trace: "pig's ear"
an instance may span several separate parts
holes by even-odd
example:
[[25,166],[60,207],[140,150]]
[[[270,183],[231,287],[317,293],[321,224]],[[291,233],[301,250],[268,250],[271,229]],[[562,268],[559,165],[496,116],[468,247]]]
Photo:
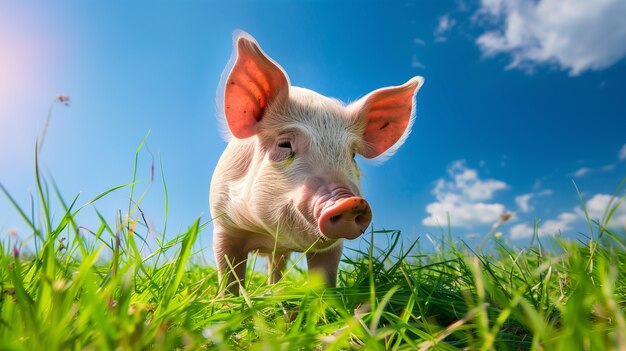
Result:
[[264,54],[253,37],[243,32],[237,32],[235,38],[236,56],[232,58],[233,64],[224,83],[223,111],[229,130],[236,138],[246,138],[254,135],[259,132],[260,123],[264,116],[267,106],[284,100],[288,95],[289,82],[287,76],[277,63]]
[[400,86],[388,87],[376,90],[355,103],[359,117],[366,120],[366,126],[364,132],[364,138],[365,144],[361,153],[365,158],[371,159],[380,156],[387,157],[392,155],[402,144],[410,132],[415,113],[415,105],[414,98],[416,93],[423,84],[424,78],[417,76]]

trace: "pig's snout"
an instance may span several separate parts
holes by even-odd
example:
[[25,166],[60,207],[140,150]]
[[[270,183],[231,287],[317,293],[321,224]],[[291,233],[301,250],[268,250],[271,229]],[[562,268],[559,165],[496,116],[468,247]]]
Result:
[[338,239],[343,238],[350,239],[354,239],[364,233],[371,221],[372,217],[372,213],[369,205],[366,200],[360,197],[352,196],[354,197],[343,198],[337,201],[331,206],[323,210],[318,221],[318,225],[320,230],[323,235],[330,239]]

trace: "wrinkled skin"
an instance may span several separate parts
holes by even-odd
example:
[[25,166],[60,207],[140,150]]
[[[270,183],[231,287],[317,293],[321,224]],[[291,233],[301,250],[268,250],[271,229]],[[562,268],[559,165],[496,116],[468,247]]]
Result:
[[224,81],[223,114],[232,137],[215,170],[211,185],[210,204],[214,222],[214,250],[220,282],[228,285],[230,291],[236,294],[243,281],[248,253],[255,250],[269,257],[270,282],[279,281],[290,251],[306,252],[308,268],[322,273],[329,287],[335,285],[344,239],[355,239],[367,229],[373,214],[360,189],[360,170],[354,158],[357,153],[366,158],[382,157],[395,151],[408,135],[414,114],[414,96],[424,80],[417,76],[401,86],[379,89],[348,106],[309,90],[290,86],[286,73],[261,51],[255,40],[245,32],[235,36],[235,54]]

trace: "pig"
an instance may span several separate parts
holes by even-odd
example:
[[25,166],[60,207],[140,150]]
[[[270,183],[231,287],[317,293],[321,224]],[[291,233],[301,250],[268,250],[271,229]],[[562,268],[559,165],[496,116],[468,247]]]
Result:
[[283,69],[262,51],[256,40],[249,33],[235,32],[232,59],[222,75],[222,91],[218,92],[218,104],[231,137],[214,171],[210,189],[210,207],[213,218],[213,242],[219,282],[236,295],[243,284],[248,253],[254,251],[268,257],[269,280],[274,283],[281,279],[290,252],[305,252],[309,272],[320,272],[329,287],[335,287],[344,239],[353,240],[366,231],[372,219],[372,211],[361,193],[360,180],[361,172],[355,160],[357,154],[367,159],[381,159],[393,154],[403,143],[409,134],[415,115],[415,95],[425,80],[417,75],[403,85],[381,88],[348,105],[310,90],[289,85],[289,78]]

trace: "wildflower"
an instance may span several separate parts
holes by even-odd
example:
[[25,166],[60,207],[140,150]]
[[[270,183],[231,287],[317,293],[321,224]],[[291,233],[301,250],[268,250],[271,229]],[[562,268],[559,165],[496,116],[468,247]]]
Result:
[[138,220],[133,220],[135,221],[131,222],[130,227],[127,229],[129,230],[129,234],[131,234],[135,233],[135,229],[137,221]]
[[503,235],[501,231],[500,231],[496,233],[495,232],[494,236],[496,239],[500,239],[502,236]]
[[65,106],[69,106],[70,100],[70,96],[66,95],[58,95],[55,99],[56,101],[65,105]]
[[66,246],[64,242],[65,242],[66,238],[64,237],[58,240],[59,242],[58,247],[58,251],[60,251],[66,248]]
[[204,337],[208,339],[212,338],[214,335],[213,329],[207,328],[202,331],[203,338]]
[[510,212],[505,212],[507,213],[502,213],[500,216],[500,222],[503,223],[504,223],[511,219],[513,214]]
[[0,301],[2,301],[7,296],[11,298],[11,301],[15,302],[17,301],[15,297],[15,289],[11,288],[9,289],[3,290],[1,295],[0,296]]
[[18,246],[14,246],[13,249],[13,256],[16,258],[18,258],[20,253],[18,248],[16,247]]
[[53,282],[52,287],[54,291],[60,291],[64,290],[66,286],[66,282],[64,280],[60,279]]
[[492,226],[492,230],[494,230],[499,227],[504,223],[511,219],[513,217],[513,213],[511,212],[505,212],[500,215],[500,217],[497,222],[495,222]]
[[57,95],[54,99],[49,108],[48,112],[42,132],[40,139],[38,142],[38,148],[41,153],[41,149],[42,150],[47,130],[48,129],[52,113],[53,106],[54,106],[56,102],[64,104],[66,107],[69,106],[70,101],[70,97],[67,95]]
[[18,229],[13,227],[7,229],[7,232],[10,237],[12,237],[16,238],[18,235]]

